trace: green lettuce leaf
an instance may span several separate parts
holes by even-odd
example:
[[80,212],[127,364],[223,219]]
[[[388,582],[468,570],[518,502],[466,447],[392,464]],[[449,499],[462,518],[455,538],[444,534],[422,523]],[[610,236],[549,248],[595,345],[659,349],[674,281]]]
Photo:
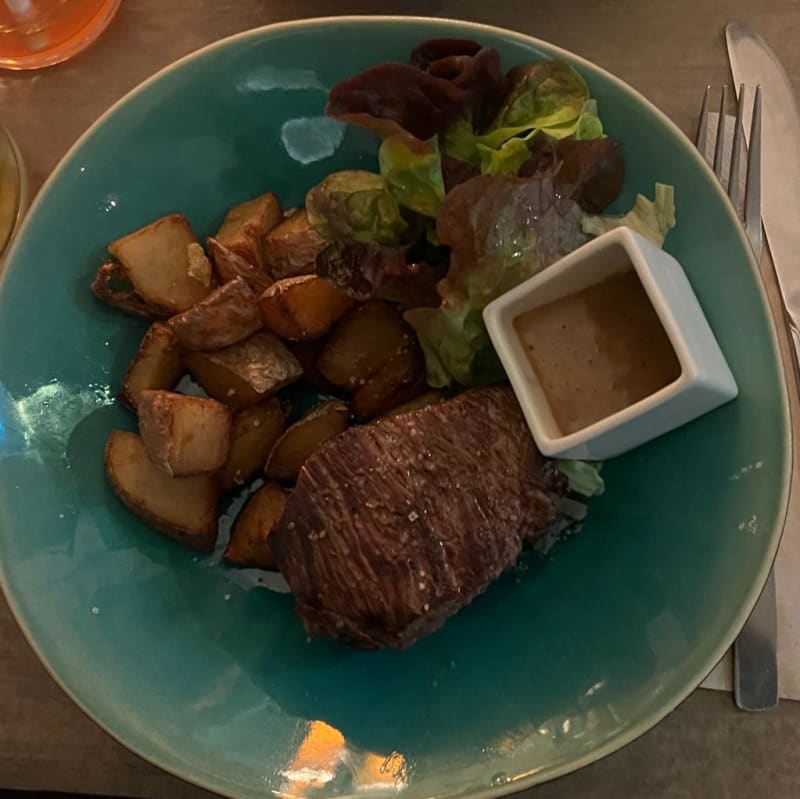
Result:
[[541,130],[570,122],[578,118],[589,96],[588,87],[581,75],[569,65],[562,61],[545,59],[512,69],[509,78],[511,86],[504,104],[498,114],[492,127],[503,128],[522,126],[535,127]]
[[568,478],[570,491],[589,497],[604,493],[605,487],[604,481],[600,473],[602,462],[575,460],[557,460],[557,469]]
[[522,165],[528,161],[531,155],[527,138],[511,138],[497,149],[493,149],[480,143],[477,145],[481,161],[480,167],[483,174],[493,175],[498,174],[516,174]]
[[442,148],[448,155],[469,163],[476,167],[480,165],[481,161],[480,153],[477,147],[477,138],[472,125],[466,118],[461,117],[448,128],[443,137]]
[[596,100],[591,99],[586,102],[576,123],[575,129],[572,135],[576,140],[591,140],[600,139],[605,137],[603,126],[598,114],[598,108]]
[[667,234],[676,224],[674,194],[674,186],[656,183],[653,201],[640,194],[636,197],[633,207],[627,214],[620,216],[609,216],[587,215],[583,219],[582,228],[585,233],[594,236],[598,236],[617,227],[626,226],[647,238],[658,246],[662,248]]
[[497,117],[491,129],[482,135],[477,135],[468,121],[460,119],[449,128],[444,137],[443,148],[447,154],[480,167],[483,174],[514,174],[525,163],[530,141],[541,132],[556,140],[570,138],[585,140],[604,138],[604,132],[596,101],[589,98],[586,84],[577,72],[567,65],[556,61],[543,61],[521,68],[508,101]]
[[382,143],[379,152],[380,171],[389,190],[400,205],[425,216],[435,218],[443,201],[445,193],[438,142],[435,137],[425,142],[405,136],[396,135],[385,138]]
[[330,174],[323,181],[308,192],[306,199],[306,208],[311,225],[325,238],[337,241],[351,240],[389,245],[397,244],[402,233],[407,227],[397,202],[381,175],[362,170],[348,170]]
[[437,221],[437,231],[442,242],[452,248],[448,274],[436,286],[443,303],[437,308],[420,308],[407,311],[405,317],[417,333],[425,354],[429,383],[439,388],[454,381],[464,385],[480,385],[502,379],[503,372],[483,324],[482,311],[488,303],[583,243],[586,239],[580,228],[582,213],[578,205],[569,199],[557,197],[551,178],[543,175],[527,179],[504,176],[479,176],[457,186],[447,194]]

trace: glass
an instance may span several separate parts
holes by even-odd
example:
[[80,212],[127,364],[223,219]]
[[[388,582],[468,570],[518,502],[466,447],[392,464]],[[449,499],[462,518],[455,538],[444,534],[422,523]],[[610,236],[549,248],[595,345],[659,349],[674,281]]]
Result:
[[2,264],[3,255],[20,218],[25,204],[25,191],[26,185],[20,153],[7,130],[0,123],[0,268]]
[[0,0],[0,67],[15,69],[33,69],[55,64],[71,57],[94,41],[106,28],[120,4],[120,0]]

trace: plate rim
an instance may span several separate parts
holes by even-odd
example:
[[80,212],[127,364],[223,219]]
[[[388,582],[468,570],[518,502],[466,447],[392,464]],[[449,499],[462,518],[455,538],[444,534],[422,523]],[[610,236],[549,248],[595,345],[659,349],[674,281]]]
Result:
[[[117,110],[169,74],[210,52],[276,32],[326,25],[344,26],[380,24],[406,25],[433,24],[459,31],[486,32],[523,45],[547,51],[599,74],[618,90],[628,95],[658,119],[712,185],[736,231],[754,277],[760,302],[767,318],[773,356],[778,365],[781,410],[785,429],[790,433],[782,464],[782,489],[767,555],[750,592],[719,646],[682,689],[625,731],[593,750],[564,764],[536,769],[520,775],[503,785],[460,789],[454,792],[432,794],[430,799],[491,799],[527,789],[579,770],[622,749],[655,727],[697,689],[728,651],[758,601],[778,552],[788,512],[794,449],[786,367],[782,356],[775,317],[769,302],[763,275],[747,240],[745,231],[710,166],[676,123],[651,101],[632,86],[600,65],[578,54],[533,35],[495,25],[450,17],[386,14],[321,16],[270,23],[238,32],[209,43],[184,55],[161,68],[117,99],[86,129],[66,151],[40,187],[0,264],[0,292],[16,260],[17,251],[39,209],[75,154]],[[181,763],[165,764],[166,752],[147,752],[126,740],[126,733],[115,730],[98,718],[55,671],[33,636],[8,585],[5,563],[0,558],[0,587],[19,630],[49,675],[79,709],[109,735],[140,758],[171,775],[203,789],[231,796],[246,795],[227,793],[231,787],[217,784],[210,779],[188,773]]]

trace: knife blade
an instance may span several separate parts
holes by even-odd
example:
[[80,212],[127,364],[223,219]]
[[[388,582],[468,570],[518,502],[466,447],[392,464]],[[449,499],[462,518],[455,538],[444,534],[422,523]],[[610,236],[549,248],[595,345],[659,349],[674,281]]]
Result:
[[[762,131],[761,170],[762,188],[761,211],[767,240],[772,256],[785,308],[794,334],[800,330],[800,263],[796,254],[800,240],[800,147],[797,136],[800,129],[800,112],[795,91],[787,74],[774,52],[760,36],[742,23],[734,22],[726,26],[726,40],[735,87],[744,84],[762,87]],[[751,109],[747,108],[743,120],[745,135],[749,135]]]

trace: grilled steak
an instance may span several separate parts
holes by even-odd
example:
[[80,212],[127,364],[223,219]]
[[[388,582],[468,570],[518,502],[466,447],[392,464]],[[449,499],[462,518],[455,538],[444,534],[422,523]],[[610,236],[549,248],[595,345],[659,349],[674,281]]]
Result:
[[297,612],[310,634],[332,637],[360,648],[405,647],[441,626],[445,620],[486,589],[519,556],[524,540],[536,538],[554,518],[553,479],[534,443],[512,390],[505,388],[472,389],[451,400],[364,426],[351,428],[328,442],[305,463],[279,524],[270,536],[270,547],[277,564],[295,595]]

